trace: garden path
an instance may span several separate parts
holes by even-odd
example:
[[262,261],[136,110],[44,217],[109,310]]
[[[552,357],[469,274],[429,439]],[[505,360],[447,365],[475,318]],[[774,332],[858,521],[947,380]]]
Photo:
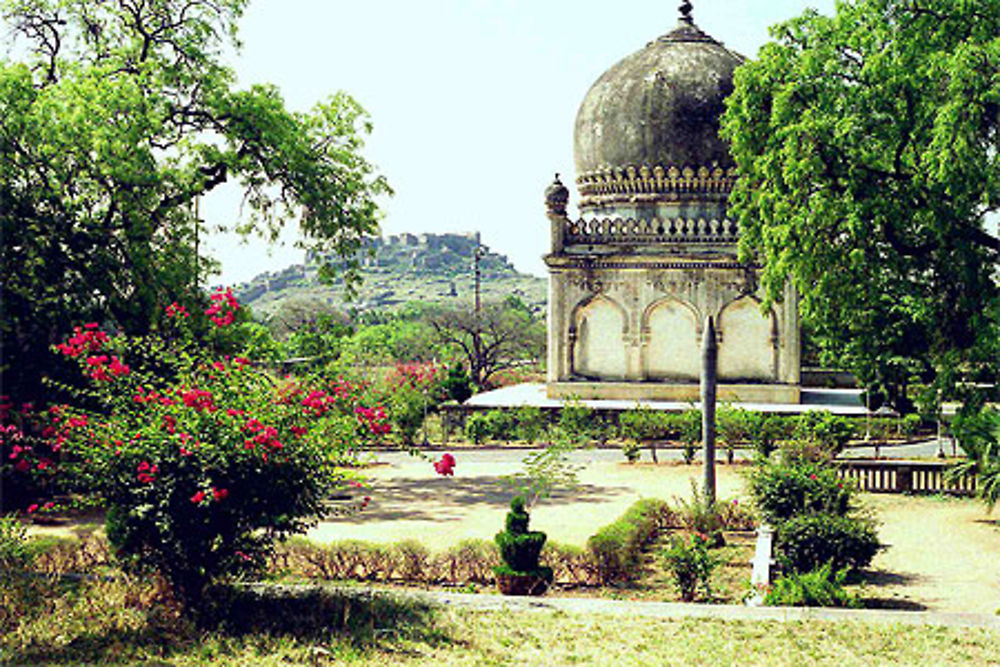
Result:
[[[881,540],[889,546],[873,562],[873,581],[864,596],[882,600],[886,607],[951,612],[995,613],[1000,607],[1000,520],[987,514],[982,504],[975,500],[865,494],[862,501],[876,513]],[[315,541],[358,539],[389,543],[404,539],[418,539],[437,551],[467,538],[491,539],[500,527],[512,492],[502,478],[519,470],[525,450],[465,450],[458,453],[455,477],[438,477],[428,462],[399,453],[379,453],[378,460],[384,464],[370,469],[372,503],[356,516],[323,522],[308,534]],[[597,529],[618,518],[637,498],[690,498],[692,480],[701,480],[701,467],[675,463],[623,465],[620,451],[593,449],[574,453],[574,461],[581,466],[577,490],[560,492],[538,504],[532,513],[532,526],[548,533],[551,540],[582,546]],[[742,498],[744,465],[718,466],[718,495],[720,499]]]

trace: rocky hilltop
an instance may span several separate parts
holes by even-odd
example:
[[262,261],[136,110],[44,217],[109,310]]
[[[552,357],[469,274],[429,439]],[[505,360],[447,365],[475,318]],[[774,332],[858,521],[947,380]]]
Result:
[[[331,285],[322,285],[318,279],[319,262],[310,256],[305,264],[292,265],[280,271],[264,273],[233,288],[238,299],[262,316],[272,312],[289,299],[317,300],[336,307],[351,307],[360,311],[393,309],[414,301],[452,305],[471,305],[474,297],[473,256],[480,243],[478,233],[452,234],[402,234],[372,239],[358,255],[364,281],[357,299],[349,304],[345,304],[343,284],[338,281]],[[537,311],[545,310],[547,280],[540,277],[519,273],[506,257],[483,246],[483,254],[480,260],[482,299],[498,301],[513,294]]]

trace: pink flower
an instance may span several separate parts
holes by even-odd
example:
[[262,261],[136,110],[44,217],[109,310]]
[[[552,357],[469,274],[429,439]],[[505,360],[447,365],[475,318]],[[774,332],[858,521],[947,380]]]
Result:
[[27,511],[29,514],[34,512],[38,510],[38,504],[32,504],[28,506]]

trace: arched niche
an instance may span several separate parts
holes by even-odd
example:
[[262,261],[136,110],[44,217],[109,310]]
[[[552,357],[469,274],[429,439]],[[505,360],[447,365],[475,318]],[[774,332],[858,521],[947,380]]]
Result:
[[645,377],[651,380],[698,380],[700,371],[700,354],[698,342],[698,316],[693,307],[674,298],[670,298],[654,303],[646,312],[644,319],[644,327],[647,332],[645,354]]
[[718,319],[718,328],[721,334],[718,350],[718,374],[720,381],[738,382],[743,381],[777,381],[776,353],[777,320],[772,310],[762,315],[759,301],[751,297],[742,297],[725,306]]
[[590,378],[605,380],[620,380],[626,378],[626,354],[624,338],[627,320],[625,310],[618,304],[605,296],[598,296],[576,308],[574,319],[576,335],[573,351],[573,370],[575,374]]

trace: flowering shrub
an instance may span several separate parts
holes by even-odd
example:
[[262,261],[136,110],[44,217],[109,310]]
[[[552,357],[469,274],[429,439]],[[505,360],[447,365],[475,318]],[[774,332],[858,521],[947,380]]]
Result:
[[[182,603],[196,607],[209,583],[259,567],[276,539],[305,530],[327,511],[325,501],[334,490],[349,488],[353,451],[367,439],[388,432],[385,411],[378,405],[365,405],[349,384],[316,385],[291,378],[280,380],[241,357],[214,358],[187,335],[187,311],[173,303],[168,309],[168,337],[109,337],[90,325],[77,330],[57,351],[76,361],[91,383],[89,396],[100,408],[92,411],[66,409],[53,436],[64,448],[63,470],[80,490],[99,493],[108,505],[107,532],[115,551],[126,564],[162,574]],[[228,291],[216,291],[205,314],[217,328],[229,327],[239,306]]]
[[32,403],[26,403],[16,406],[8,396],[0,396],[0,487],[3,495],[0,503],[3,507],[30,508],[34,505],[34,512],[41,506],[36,500],[50,493],[53,486],[59,452],[64,439],[57,437],[57,428],[62,417],[58,407],[43,411],[37,411]]

